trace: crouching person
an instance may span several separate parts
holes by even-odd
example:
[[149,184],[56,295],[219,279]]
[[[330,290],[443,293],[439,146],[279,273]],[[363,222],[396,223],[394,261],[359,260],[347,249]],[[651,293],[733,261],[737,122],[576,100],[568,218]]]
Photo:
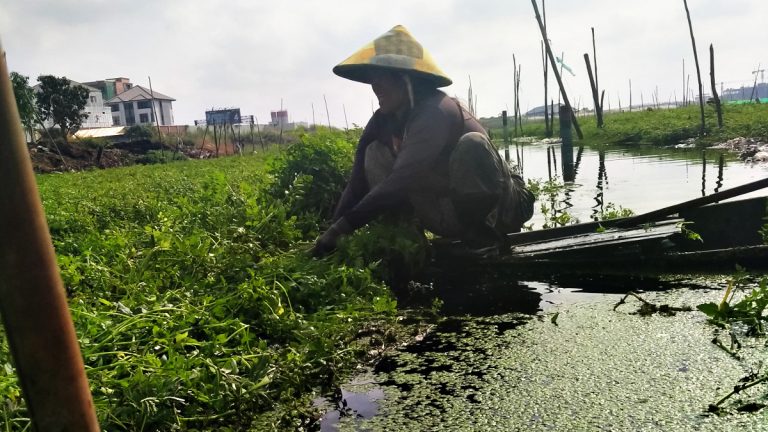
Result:
[[379,107],[367,124],[358,144],[351,176],[335,212],[332,226],[318,238],[313,249],[314,256],[322,256],[333,250],[339,238],[366,224],[381,214],[411,210],[422,227],[442,237],[460,239],[472,249],[494,254],[505,248],[506,233],[519,232],[524,222],[532,217],[534,198],[519,176],[512,174],[478,121],[455,100],[438,89],[452,82],[435,64],[431,57],[403,26],[397,26],[355,53],[332,70],[339,76],[370,85],[379,102]]

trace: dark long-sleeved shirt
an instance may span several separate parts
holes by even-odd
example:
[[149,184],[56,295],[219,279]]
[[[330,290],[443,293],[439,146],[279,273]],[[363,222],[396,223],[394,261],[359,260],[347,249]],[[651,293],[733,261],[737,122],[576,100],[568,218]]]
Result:
[[[379,215],[406,202],[411,192],[426,192],[444,196],[449,194],[448,165],[450,153],[462,135],[469,132],[480,132],[485,134],[485,130],[475,118],[467,114],[454,99],[438,90],[424,96],[409,113],[403,125],[394,115],[386,115],[377,110],[367,124],[357,147],[351,178],[336,209],[334,220],[344,217],[353,230],[361,227]],[[393,139],[401,141],[392,173],[373,189],[369,189],[364,170],[365,153],[369,144],[378,141],[392,147]]]

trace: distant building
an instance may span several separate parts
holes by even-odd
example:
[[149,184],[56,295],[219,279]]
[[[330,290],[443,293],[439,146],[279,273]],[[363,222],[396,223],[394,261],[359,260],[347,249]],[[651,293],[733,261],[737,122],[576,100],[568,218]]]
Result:
[[144,124],[155,124],[155,115],[157,115],[160,126],[174,125],[172,102],[176,100],[157,91],[152,92],[145,87],[131,83],[129,78],[119,77],[86,83],[89,85],[99,89],[110,110],[111,119],[115,126],[130,126]]
[[768,97],[768,83],[758,83],[757,86],[751,85],[733,89],[729,88],[722,91],[720,99],[724,101],[753,100],[753,101],[757,98],[763,99]]
[[282,110],[278,111],[271,111],[271,121],[270,125],[277,127],[283,127],[287,126],[289,122],[288,115],[288,110]]
[[[545,110],[551,108],[548,106],[538,106],[526,112],[524,115],[530,117],[543,117],[545,113]],[[559,107],[563,104],[554,104],[554,108],[553,106],[555,116],[557,116],[559,112]]]
[[[81,125],[83,129],[88,128],[111,127],[113,124],[109,108],[105,105],[102,93],[99,89],[85,84],[69,80],[71,86],[79,86],[85,88],[89,91],[88,99],[83,111],[88,115]],[[54,126],[52,120],[48,119],[43,122],[46,128],[50,128]],[[33,86],[33,91],[40,92],[40,84]]]

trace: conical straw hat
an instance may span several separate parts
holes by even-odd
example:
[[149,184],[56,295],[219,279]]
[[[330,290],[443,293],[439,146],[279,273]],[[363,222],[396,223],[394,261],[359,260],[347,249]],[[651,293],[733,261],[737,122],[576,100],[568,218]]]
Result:
[[412,35],[401,25],[397,25],[389,31],[363,47],[348,58],[333,68],[334,73],[342,77],[359,82],[370,83],[369,72],[373,69],[386,69],[407,72],[428,79],[438,87],[443,87],[452,84],[452,80],[436,65],[432,57]]

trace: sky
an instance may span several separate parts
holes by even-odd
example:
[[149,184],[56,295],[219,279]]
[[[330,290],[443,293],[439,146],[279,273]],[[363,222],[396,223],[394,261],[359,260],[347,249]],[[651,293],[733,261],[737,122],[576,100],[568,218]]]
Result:
[[[29,76],[33,85],[39,75],[50,74],[84,82],[126,76],[134,83],[148,87],[149,76],[154,90],[175,98],[173,106],[176,124],[191,124],[211,108],[238,107],[243,115],[255,115],[260,123],[268,122],[271,110],[288,109],[290,121],[326,124],[342,127],[364,126],[377,104],[369,86],[334,76],[332,68],[364,45],[399,24],[404,25],[455,82],[444,91],[465,100],[471,79],[478,117],[498,116],[502,110],[513,110],[513,58],[520,67],[520,108],[524,112],[544,103],[540,33],[531,2],[523,0],[295,0],[291,1],[229,0],[1,0],[0,5],[0,34],[10,70]],[[606,92],[605,108],[628,105],[631,81],[633,104],[648,103],[655,92],[661,102],[682,99],[687,76],[690,89],[697,89],[693,52],[683,0],[546,0],[547,29],[553,50],[572,70],[563,77],[570,102],[577,108],[592,107],[590,87],[583,54],[592,54],[591,28],[595,28],[599,87]],[[757,69],[768,69],[768,0],[688,0],[705,90],[709,94],[709,44],[715,45],[716,82],[726,88],[752,84]],[[557,85],[550,71],[550,96]]]

